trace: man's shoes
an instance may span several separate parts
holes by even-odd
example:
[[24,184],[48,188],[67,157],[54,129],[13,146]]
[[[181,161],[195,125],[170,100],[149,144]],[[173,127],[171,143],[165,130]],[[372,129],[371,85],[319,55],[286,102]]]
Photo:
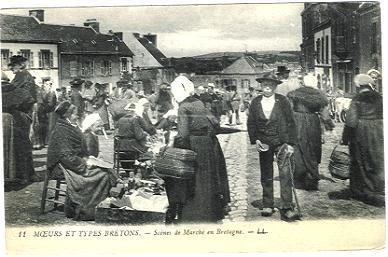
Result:
[[291,209],[286,209],[281,212],[281,220],[285,221],[290,222],[298,220],[300,220],[301,217],[300,217],[298,213]]
[[274,214],[274,209],[272,208],[263,208],[262,212],[261,210],[261,214],[263,217],[267,217],[272,216],[273,212]]

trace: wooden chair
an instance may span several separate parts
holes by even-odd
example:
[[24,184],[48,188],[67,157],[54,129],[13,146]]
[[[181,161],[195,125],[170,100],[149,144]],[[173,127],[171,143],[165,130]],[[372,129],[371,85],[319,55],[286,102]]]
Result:
[[[64,177],[55,179],[56,182],[54,187],[49,186],[49,180],[50,182],[49,174],[48,170],[45,174],[43,188],[42,192],[41,207],[41,214],[45,213],[46,202],[51,202],[54,204],[54,208],[51,210],[56,210],[60,206],[64,206],[65,202],[60,200],[60,197],[66,197],[66,190],[60,186],[65,185],[66,185],[66,181]],[[48,196],[48,191],[50,190],[54,192],[54,196]],[[58,164],[59,170],[60,168],[63,172],[64,167],[60,164]]]
[[[124,141],[121,140],[130,140],[130,139],[124,136],[115,136],[114,139],[114,170],[119,174],[121,170],[128,174],[129,172],[134,171],[135,171],[135,168],[123,168],[122,165],[124,163],[131,165],[133,167],[135,163],[139,156],[139,152],[137,151],[125,150],[121,150],[120,151],[121,147],[120,143]],[[120,156],[123,154],[127,154],[131,156],[131,158],[129,159],[124,159]]]

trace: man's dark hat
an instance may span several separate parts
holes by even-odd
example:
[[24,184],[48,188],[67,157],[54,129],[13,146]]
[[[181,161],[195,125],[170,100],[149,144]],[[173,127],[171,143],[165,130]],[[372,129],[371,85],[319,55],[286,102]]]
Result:
[[108,84],[109,83],[105,83],[99,84],[101,83],[95,83],[94,87],[95,86],[97,88],[106,88]]
[[73,80],[69,82],[72,88],[73,87],[77,87],[81,86],[84,81],[84,80],[77,78],[73,79]]
[[7,65],[10,67],[12,67],[16,65],[20,65],[27,61],[27,58],[24,57],[20,55],[14,55],[10,57],[10,63]]
[[121,79],[115,83],[118,85],[121,86],[128,86],[132,85],[131,81],[125,79]]
[[68,101],[64,101],[62,102],[55,108],[54,112],[61,116],[62,116],[68,111],[71,106],[71,103]]
[[289,73],[291,71],[285,66],[278,66],[277,69],[277,74],[276,72],[277,76],[279,74]]
[[258,81],[260,83],[264,81],[269,81],[273,82],[277,87],[277,85],[282,83],[282,81],[278,80],[278,79],[274,74],[270,73],[267,73],[265,74],[261,77],[256,79],[256,81]]
[[85,86],[89,86],[93,85],[93,82],[89,80],[86,80],[85,82]]

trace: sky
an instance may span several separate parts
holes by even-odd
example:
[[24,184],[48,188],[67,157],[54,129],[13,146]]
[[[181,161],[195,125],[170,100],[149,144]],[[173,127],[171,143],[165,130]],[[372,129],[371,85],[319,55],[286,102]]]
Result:
[[[147,6],[93,7],[79,8],[75,7],[69,8],[45,8],[45,23],[82,25],[86,19],[95,18],[100,22],[100,31],[105,34],[109,30],[126,33],[138,32],[142,34],[151,33],[157,34],[158,48],[168,57],[178,57],[198,55],[213,52],[238,51],[296,50],[300,50],[301,39],[301,18],[300,14],[303,9],[303,3],[278,4],[236,4],[164,6]],[[28,15],[28,9],[2,9],[1,13]]]

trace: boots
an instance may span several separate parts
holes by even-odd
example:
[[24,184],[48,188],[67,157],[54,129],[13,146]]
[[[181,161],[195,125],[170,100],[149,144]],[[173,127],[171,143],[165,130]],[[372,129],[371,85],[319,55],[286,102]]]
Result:
[[178,204],[174,203],[176,204],[171,204],[168,208],[165,219],[165,224],[177,224],[181,222],[182,220],[183,204]]
[[177,214],[177,204],[171,204],[168,208],[166,214],[165,220],[165,224],[172,224],[174,221]]

